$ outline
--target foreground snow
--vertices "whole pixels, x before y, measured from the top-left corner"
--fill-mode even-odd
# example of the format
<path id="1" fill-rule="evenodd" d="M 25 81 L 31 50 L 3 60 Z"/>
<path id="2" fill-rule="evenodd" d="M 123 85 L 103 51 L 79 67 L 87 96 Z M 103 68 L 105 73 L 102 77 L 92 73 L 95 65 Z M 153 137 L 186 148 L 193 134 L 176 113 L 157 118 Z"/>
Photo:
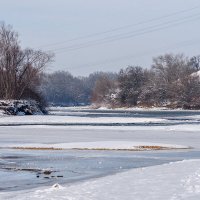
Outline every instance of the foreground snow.
<path id="1" fill-rule="evenodd" d="M 53 187 L 27 191 L 4 193 L 0 193 L 0 198 L 3 199 L 24 200 L 26 199 L 35 200 L 45 199 L 52 200 L 106 200 L 110 199 L 117 200 L 165 200 L 172 200 L 189 199 L 196 200 L 200 199 L 200 160 L 188 160 L 179 162 L 144 168 L 135 169 L 122 173 L 101 178 L 88 181 L 82 183 L 63 186 L 55 185 Z"/>

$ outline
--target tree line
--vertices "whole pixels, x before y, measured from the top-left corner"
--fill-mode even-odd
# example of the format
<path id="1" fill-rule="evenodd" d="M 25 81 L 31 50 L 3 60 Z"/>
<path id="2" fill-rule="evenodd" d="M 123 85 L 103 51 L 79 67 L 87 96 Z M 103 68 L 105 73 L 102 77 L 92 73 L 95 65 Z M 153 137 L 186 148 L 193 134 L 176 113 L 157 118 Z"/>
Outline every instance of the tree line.
<path id="1" fill-rule="evenodd" d="M 49 74 L 43 74 L 43 83 L 41 89 L 47 101 L 54 105 L 86 105 L 93 104 L 94 107 L 101 107 L 101 106 L 113 108 L 118 107 L 123 107 L 144 106 L 148 107 L 157 106 L 157 107 L 166 106 L 172 108 L 199 109 L 200 105 L 200 56 L 196 56 L 189 58 L 181 54 L 173 55 L 175 54 L 167 54 L 153 58 L 153 62 L 151 68 L 143 68 L 139 66 L 130 66 L 124 69 L 122 69 L 117 73 L 96 72 L 91 74 L 87 77 L 74 77 L 69 72 L 59 71 Z"/>
<path id="2" fill-rule="evenodd" d="M 38 50 L 34 50 L 30 48 L 22 49 L 17 33 L 10 27 L 1 22 L 0 27 L 0 99 L 13 99 L 17 100 L 24 99 L 34 99 L 43 106 L 48 104 L 53 105 L 87 105 L 92 104 L 96 107 L 104 106 L 112 108 L 117 107 L 148 106 L 167 106 L 173 108 L 200 109 L 200 56 L 187 57 L 182 54 L 166 54 L 153 58 L 152 65 L 149 69 L 138 66 L 130 66 L 121 70 L 117 73 L 99 72 L 95 72 L 85 77 L 76 77 L 66 71 L 57 71 L 50 74 L 44 71 L 45 67 L 53 60 L 53 54 L 48 53 Z"/>
<path id="3" fill-rule="evenodd" d="M 155 106 L 166 106 L 172 108 L 200 109 L 200 56 L 195 56 L 191 58 L 186 57 L 182 54 L 172 55 L 174 54 L 166 54 L 164 55 L 153 58 L 153 63 L 150 69 L 146 69 L 139 66 L 130 66 L 125 69 L 121 69 L 116 79 L 112 80 L 107 76 L 102 77 L 97 81 L 93 90 L 93 103 L 98 106 L 121 107 L 144 106 L 150 107 Z M 103 92 L 101 88 L 105 88 Z"/>

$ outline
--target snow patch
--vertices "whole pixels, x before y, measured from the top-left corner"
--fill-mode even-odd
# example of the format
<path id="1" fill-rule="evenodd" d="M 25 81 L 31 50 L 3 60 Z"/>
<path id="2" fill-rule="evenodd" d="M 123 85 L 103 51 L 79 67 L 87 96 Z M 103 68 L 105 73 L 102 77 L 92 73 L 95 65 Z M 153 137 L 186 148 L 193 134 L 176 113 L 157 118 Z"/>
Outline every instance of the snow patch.
<path id="1" fill-rule="evenodd" d="M 172 149 L 186 149 L 190 147 L 181 145 L 164 144 L 160 143 L 140 142 L 120 141 L 100 141 L 98 142 L 88 142 L 68 143 L 48 144 L 16 144 L 18 145 L 11 144 L 6 146 L 6 147 L 20 149 L 24 149 L 41 150 L 39 149 L 48 150 L 54 150 L 52 149 L 58 150 L 67 149 L 94 150 L 153 150 Z"/>
<path id="2" fill-rule="evenodd" d="M 24 125 L 28 125 L 32 124 L 33 125 L 64 125 L 71 124 L 84 125 L 84 124 L 88 125 L 93 124 L 97 125 L 106 124 L 106 125 L 113 124 L 118 124 L 139 123 L 156 123 L 168 121 L 166 119 L 154 118 L 138 118 L 130 117 L 132 118 L 112 117 L 99 117 L 91 118 L 93 117 L 88 117 L 70 116 L 66 116 L 40 115 L 33 115 L 31 116 L 18 116 L 12 117 L 14 116 L 8 117 L 4 117 L 0 118 L 0 124 L 3 125 L 19 125 L 23 124 Z"/>

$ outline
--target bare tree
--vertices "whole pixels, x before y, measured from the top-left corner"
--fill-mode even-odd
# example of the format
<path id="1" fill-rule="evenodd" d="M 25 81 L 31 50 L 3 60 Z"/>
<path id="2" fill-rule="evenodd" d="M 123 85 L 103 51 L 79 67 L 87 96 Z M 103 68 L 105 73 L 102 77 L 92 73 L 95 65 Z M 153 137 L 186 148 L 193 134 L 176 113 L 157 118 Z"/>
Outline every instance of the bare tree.
<path id="1" fill-rule="evenodd" d="M 161 91 L 163 96 L 159 98 L 163 99 L 163 103 L 165 100 L 165 104 L 166 102 L 175 101 L 177 96 L 177 92 L 179 85 L 178 83 L 180 82 L 187 77 L 188 77 L 195 71 L 193 67 L 191 65 L 188 58 L 186 57 L 182 54 L 172 55 L 174 54 L 165 54 L 165 55 L 154 58 L 153 61 L 152 69 L 153 69 L 156 75 L 155 74 L 155 79 L 154 81 L 158 91 Z"/>
<path id="2" fill-rule="evenodd" d="M 52 61 L 52 54 L 45 53 L 41 51 L 35 51 L 31 49 L 27 49 L 23 50 L 20 45 L 17 32 L 13 31 L 12 26 L 6 26 L 3 22 L 0 26 L 0 98 L 5 99 L 16 99 L 27 98 L 27 90 L 34 91 L 39 82 L 40 77 L 40 73 L 48 63 Z"/>
<path id="3" fill-rule="evenodd" d="M 100 76 L 95 83 L 93 90 L 92 97 L 92 102 L 99 106 L 104 105 L 110 105 L 112 104 L 111 100 L 111 96 L 114 91 L 115 91 L 116 85 L 116 80 L 112 79 L 108 74 L 104 74 Z"/>

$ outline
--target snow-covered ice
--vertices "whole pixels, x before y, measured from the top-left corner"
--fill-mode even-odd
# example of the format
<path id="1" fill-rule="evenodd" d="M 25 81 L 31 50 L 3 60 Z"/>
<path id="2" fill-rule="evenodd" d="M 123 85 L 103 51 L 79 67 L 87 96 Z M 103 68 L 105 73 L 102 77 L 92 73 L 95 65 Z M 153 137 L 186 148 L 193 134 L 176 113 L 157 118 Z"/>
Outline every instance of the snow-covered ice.
<path id="1" fill-rule="evenodd" d="M 117 116 L 116 110 L 113 115 L 112 111 L 100 113 L 93 111 L 92 117 L 89 110 L 78 109 L 75 113 L 67 109 L 63 110 L 59 108 L 59 110 L 51 111 L 56 115 L 46 116 L 32 116 L 0 117 L 0 147 L 36 147 L 51 148 L 76 149 L 134 149 L 140 146 L 160 146 L 172 148 L 183 148 L 192 147 L 194 152 L 200 152 L 200 134 L 199 111 L 183 111 L 183 114 L 176 111 L 162 111 L 171 116 L 166 117 L 165 114 L 158 115 L 160 111 L 155 111 L 156 115 L 150 114 L 147 118 L 145 113 L 140 113 L 132 116 L 120 117 L 121 113 Z M 12 199 L 20 200 L 31 199 L 35 200 L 44 199 L 50 199 L 55 200 L 59 199 L 72 200 L 103 200 L 107 199 L 124 200 L 146 200 L 158 200 L 200 199 L 200 159 L 192 160 L 187 156 L 188 160 L 156 166 L 134 169 L 117 174 L 76 183 L 72 183 L 65 185 L 54 185 L 51 187 L 42 187 L 28 190 L 5 192 L 0 192 L 0 200 Z M 131 126 L 113 126 L 113 123 L 133 123 Z M 81 126 L 64 126 L 67 124 L 81 124 Z M 134 127 L 134 123 L 140 123 L 142 123 L 138 125 Z M 92 124 L 98 124 L 101 126 L 92 126 Z M 24 126 L 11 126 L 14 124 Z M 149 123 L 147 127 L 144 123 Z M 11 125 L 7 127 L 1 125 Z M 166 124 L 170 121 L 172 123 Z"/>
<path id="2" fill-rule="evenodd" d="M 36 143 L 30 144 L 32 143 L 26 144 L 17 144 L 1 145 L 1 147 L 5 147 L 16 148 L 21 149 L 19 148 L 30 149 L 34 149 L 32 148 L 39 149 L 52 149 L 50 148 L 59 149 L 80 149 L 96 150 L 94 149 L 101 150 L 153 150 L 160 147 L 160 148 L 167 149 L 185 149 L 190 148 L 189 146 L 166 144 L 158 143 L 144 142 L 116 141 L 100 141 L 96 142 L 86 142 L 72 143 L 68 143 L 48 144 Z"/>
<path id="3" fill-rule="evenodd" d="M 103 117 L 93 118 L 89 117 L 69 116 L 56 116 L 35 115 L 31 116 L 16 116 L 4 117 L 0 118 L 0 125 L 21 125 L 19 124 L 26 125 L 32 124 L 34 125 L 41 124 L 41 125 L 45 124 L 50 125 L 56 125 L 75 124 L 91 124 L 89 125 L 96 124 L 102 124 L 121 123 L 126 123 L 124 124 L 131 123 L 145 123 L 162 122 L 166 121 L 165 119 L 147 118 L 137 118 L 131 117 L 133 118 L 109 117 Z"/>

